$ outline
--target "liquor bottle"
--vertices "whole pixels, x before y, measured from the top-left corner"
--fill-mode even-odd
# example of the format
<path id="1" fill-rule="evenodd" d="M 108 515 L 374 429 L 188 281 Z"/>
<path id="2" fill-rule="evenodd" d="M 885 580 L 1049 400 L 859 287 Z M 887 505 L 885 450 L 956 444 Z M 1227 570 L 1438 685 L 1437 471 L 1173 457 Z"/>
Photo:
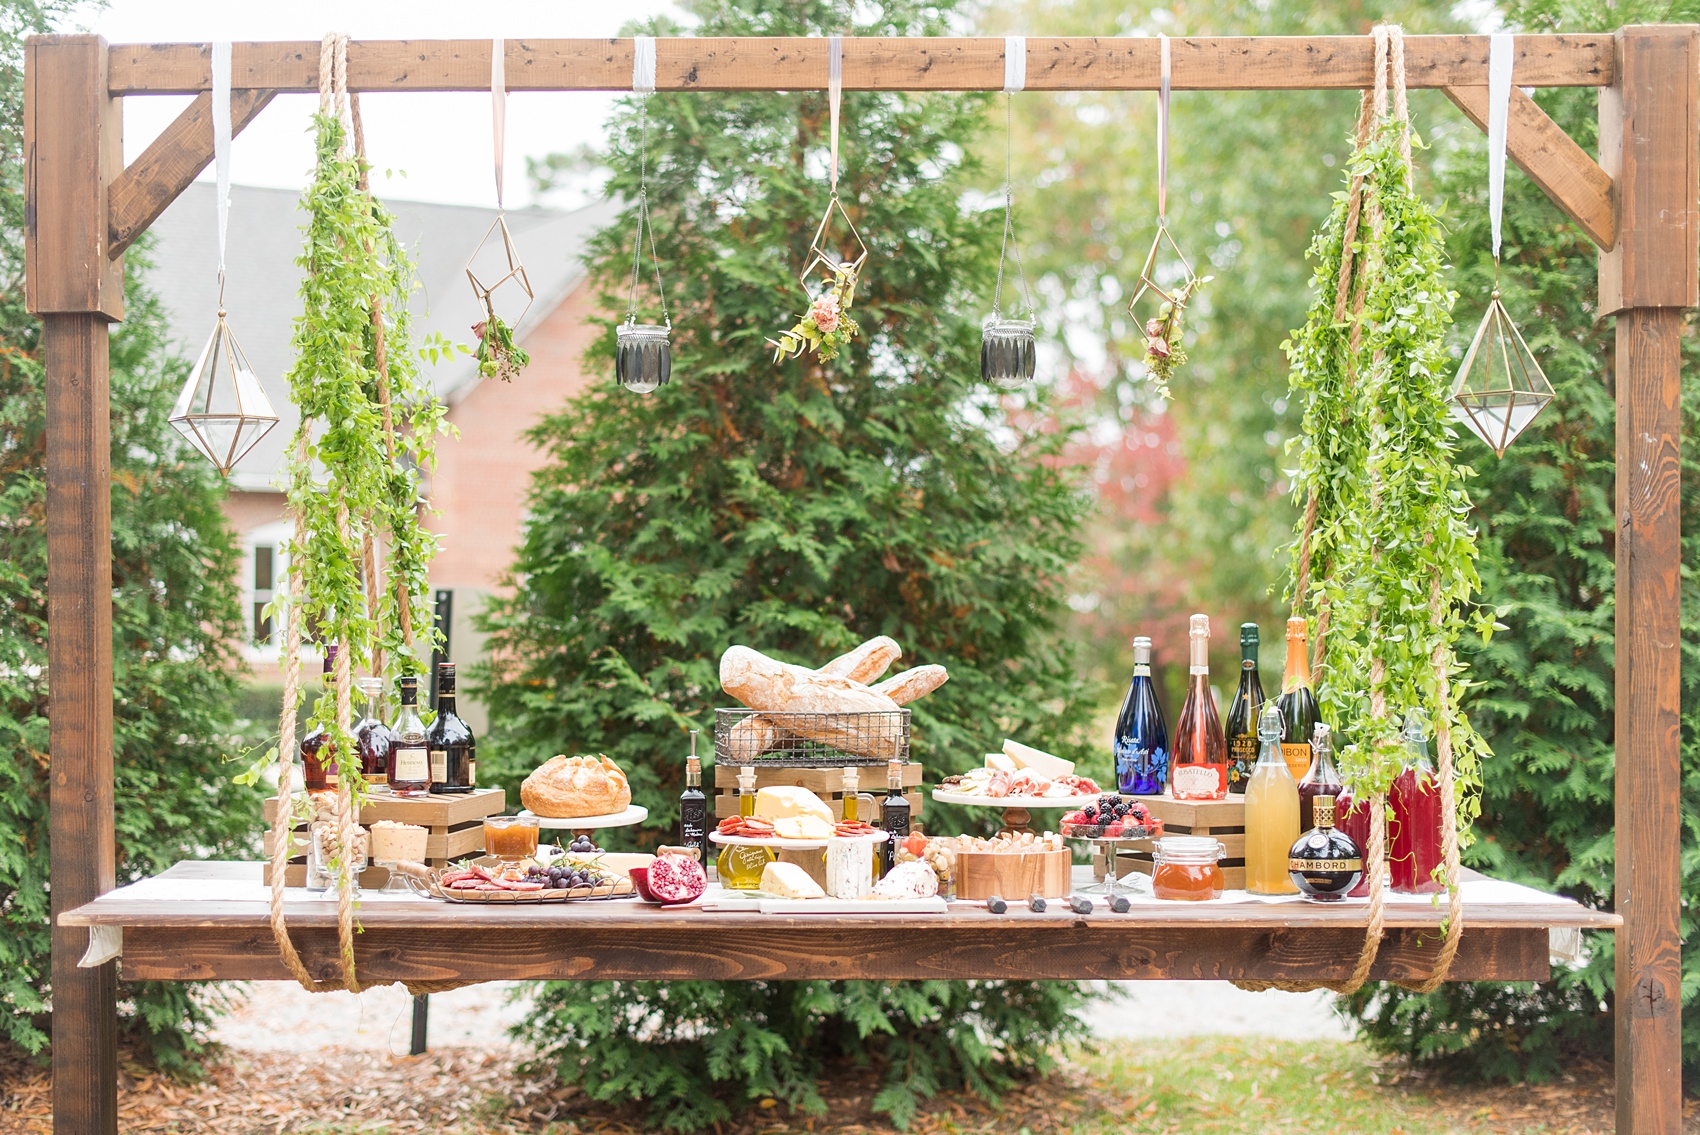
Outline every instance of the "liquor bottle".
<path id="1" fill-rule="evenodd" d="M 1353 889 L 1364 871 L 1360 848 L 1349 836 L 1334 827 L 1335 798 L 1324 794 L 1315 797 L 1316 825 L 1290 847 L 1290 865 L 1291 881 L 1308 900 L 1319 902 L 1338 902 Z"/>
<path id="2" fill-rule="evenodd" d="M 1421 715 L 1414 709 L 1407 714 L 1403 733 L 1409 752 L 1406 764 L 1391 788 L 1392 810 L 1389 868 L 1393 890 L 1399 893 L 1426 894 L 1442 892 L 1446 887 L 1434 875 L 1442 860 L 1441 847 L 1442 816 L 1439 788 L 1429 756 L 1427 727 Z"/>
<path id="3" fill-rule="evenodd" d="M 388 784 L 394 795 L 409 798 L 426 796 L 430 790 L 430 768 L 426 730 L 417 710 L 419 678 L 408 674 L 399 679 L 400 705 L 398 716 L 390 731 L 394 738 L 389 757 Z"/>
<path id="4" fill-rule="evenodd" d="M 317 725 L 304 736 L 300 744 L 300 753 L 302 760 L 304 789 L 310 792 L 336 789 L 338 785 L 338 772 L 335 756 L 335 744 L 327 730 L 321 725 Z M 326 649 L 323 665 L 323 685 L 328 692 L 333 684 L 333 670 L 338 651 L 337 645 L 331 644 Z"/>
<path id="5" fill-rule="evenodd" d="M 777 854 L 772 848 L 750 845 L 725 845 L 716 859 L 717 875 L 722 886 L 728 889 L 746 891 L 758 890 L 766 864 L 777 859 Z M 739 815 L 746 818 L 754 816 L 757 790 L 755 768 L 742 766 L 739 770 L 737 794 Z"/>
<path id="6" fill-rule="evenodd" d="M 1341 779 L 1332 760 L 1332 745 L 1330 727 L 1324 722 L 1318 721 L 1313 728 L 1311 745 L 1313 761 L 1298 786 L 1300 802 L 1300 823 L 1302 831 L 1308 831 L 1317 826 L 1312 804 L 1317 796 L 1326 795 L 1335 798 L 1337 813 L 1339 799 L 1343 791 Z"/>
<path id="7" fill-rule="evenodd" d="M 702 773 L 700 760 L 696 752 L 699 730 L 691 730 L 691 748 L 686 767 L 686 786 L 680 798 L 680 845 L 695 849 L 706 871 L 708 842 L 706 838 L 708 815 L 707 800 L 701 786 Z"/>
<path id="8" fill-rule="evenodd" d="M 882 876 L 890 871 L 895 864 L 896 851 L 899 843 L 910 834 L 911 808 L 905 796 L 902 781 L 904 761 L 893 759 L 888 762 L 888 793 L 882 804 L 881 817 L 881 826 L 888 834 L 887 839 L 879 845 Z"/>
<path id="9" fill-rule="evenodd" d="M 1286 730 L 1283 746 L 1288 766 L 1296 782 L 1304 777 L 1310 766 L 1312 756 L 1310 744 L 1314 728 L 1320 717 L 1311 682 L 1306 623 L 1300 616 L 1288 619 L 1286 635 L 1286 656 L 1280 707 Z"/>
<path id="10" fill-rule="evenodd" d="M 456 712 L 456 664 L 445 662 L 438 665 L 438 677 L 436 715 L 426 732 L 430 755 L 432 792 L 458 794 L 474 791 L 476 787 L 476 742 L 471 730 Z"/>
<path id="11" fill-rule="evenodd" d="M 1134 674 L 1117 720 L 1113 748 L 1118 787 L 1121 793 L 1132 795 L 1162 795 L 1167 785 L 1170 757 L 1166 724 L 1151 678 L 1151 638 L 1140 635 L 1133 640 Z"/>
<path id="12" fill-rule="evenodd" d="M 1246 889 L 1251 894 L 1276 895 L 1297 893 L 1289 869 L 1290 852 L 1299 833 L 1299 794 L 1282 752 L 1283 722 L 1277 705 L 1267 704 L 1258 719 L 1258 734 L 1261 745 L 1259 757 L 1246 788 L 1244 812 Z"/>
<path id="13" fill-rule="evenodd" d="M 1208 647 L 1209 637 L 1208 616 L 1194 613 L 1190 621 L 1189 687 L 1186 700 L 1178 718 L 1173 751 L 1172 794 L 1176 800 L 1220 800 L 1226 796 L 1228 758 L 1226 741 L 1209 685 Z"/>
<path id="14" fill-rule="evenodd" d="M 1259 632 L 1256 624 L 1248 622 L 1240 627 L 1241 670 L 1238 688 L 1227 716 L 1225 728 L 1229 750 L 1229 792 L 1243 793 L 1259 756 L 1258 724 L 1266 700 L 1258 671 Z"/>
<path id="15" fill-rule="evenodd" d="M 353 733 L 365 780 L 370 790 L 387 791 L 389 758 L 395 737 L 382 719 L 382 701 L 383 679 L 378 677 L 365 677 L 360 679 L 358 685 L 364 696 L 365 712 L 361 720 L 354 726 Z"/>

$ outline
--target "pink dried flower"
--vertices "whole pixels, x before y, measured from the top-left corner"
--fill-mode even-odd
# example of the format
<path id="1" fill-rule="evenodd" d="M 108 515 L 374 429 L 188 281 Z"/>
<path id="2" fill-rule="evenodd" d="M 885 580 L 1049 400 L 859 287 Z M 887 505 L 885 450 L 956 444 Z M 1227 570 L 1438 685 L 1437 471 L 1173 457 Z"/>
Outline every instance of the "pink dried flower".
<path id="1" fill-rule="evenodd" d="M 810 316 L 821 333 L 825 334 L 833 332 L 839 324 L 840 314 L 837 294 L 827 293 L 814 301 L 810 312 Z"/>
<path id="2" fill-rule="evenodd" d="M 1170 346 L 1165 340 L 1156 337 L 1148 338 L 1146 346 L 1147 352 L 1160 358 L 1169 358 L 1172 352 Z"/>
<path id="3" fill-rule="evenodd" d="M 1162 336 L 1163 330 L 1161 320 L 1157 318 L 1152 318 L 1147 323 L 1145 329 L 1147 336 L 1154 339 Z"/>

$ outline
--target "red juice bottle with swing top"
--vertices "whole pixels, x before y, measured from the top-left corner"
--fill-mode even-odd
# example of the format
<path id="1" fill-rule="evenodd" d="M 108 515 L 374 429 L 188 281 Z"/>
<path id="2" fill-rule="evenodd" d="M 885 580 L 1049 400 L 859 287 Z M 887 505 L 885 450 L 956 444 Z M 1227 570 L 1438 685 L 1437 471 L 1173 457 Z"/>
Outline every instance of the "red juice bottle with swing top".
<path id="1" fill-rule="evenodd" d="M 1363 898 L 1369 896 L 1369 854 L 1371 815 L 1368 801 L 1358 802 L 1353 787 L 1347 786 L 1341 788 L 1336 797 L 1336 815 L 1335 828 L 1350 837 L 1363 854 L 1363 868 L 1359 878 L 1346 897 Z M 1333 771 L 1331 729 L 1325 722 L 1318 722 L 1313 733 L 1313 765 L 1322 760 L 1326 746 L 1329 770 Z M 1301 812 L 1307 805 L 1301 783 Z M 1314 794 L 1308 803 L 1314 808 Z"/>
<path id="2" fill-rule="evenodd" d="M 1208 616 L 1194 613 L 1190 621 L 1189 691 L 1178 719 L 1172 753 L 1171 793 L 1176 800 L 1220 800 L 1226 797 L 1228 789 L 1228 746 L 1209 685 L 1208 645 L 1209 635 Z"/>
<path id="3" fill-rule="evenodd" d="M 1442 861 L 1441 844 L 1442 816 L 1440 790 L 1428 752 L 1426 726 L 1420 714 L 1413 710 L 1405 718 L 1404 737 L 1410 752 L 1406 765 L 1394 783 L 1391 795 L 1393 816 L 1389 859 L 1393 891 L 1398 893 L 1431 894 L 1445 890 L 1445 884 L 1434 877 Z"/>

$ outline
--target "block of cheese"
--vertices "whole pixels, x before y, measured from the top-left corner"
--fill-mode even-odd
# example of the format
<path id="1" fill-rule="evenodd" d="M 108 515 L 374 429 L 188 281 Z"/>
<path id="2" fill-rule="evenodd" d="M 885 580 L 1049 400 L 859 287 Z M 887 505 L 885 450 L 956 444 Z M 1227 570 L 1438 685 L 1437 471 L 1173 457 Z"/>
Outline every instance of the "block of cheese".
<path id="1" fill-rule="evenodd" d="M 760 884 L 760 891 L 779 898 L 794 899 L 819 899 L 825 897 L 825 892 L 800 865 L 773 860 L 765 865 Z"/>
<path id="2" fill-rule="evenodd" d="M 985 767 L 990 770 L 1013 773 L 1018 769 L 1012 758 L 1003 753 L 989 753 L 985 755 Z"/>
<path id="3" fill-rule="evenodd" d="M 835 826 L 810 812 L 774 819 L 775 836 L 782 839 L 813 840 L 831 840 L 835 834 Z"/>
<path id="4" fill-rule="evenodd" d="M 1003 744 L 1003 752 L 1020 768 L 1028 769 L 1043 778 L 1051 780 L 1074 774 L 1074 764 L 1053 755 L 1006 738 Z"/>
<path id="5" fill-rule="evenodd" d="M 774 820 L 805 815 L 816 817 L 831 826 L 835 820 L 834 814 L 822 800 L 807 789 L 791 786 L 771 786 L 758 789 L 755 813 L 757 817 Z"/>

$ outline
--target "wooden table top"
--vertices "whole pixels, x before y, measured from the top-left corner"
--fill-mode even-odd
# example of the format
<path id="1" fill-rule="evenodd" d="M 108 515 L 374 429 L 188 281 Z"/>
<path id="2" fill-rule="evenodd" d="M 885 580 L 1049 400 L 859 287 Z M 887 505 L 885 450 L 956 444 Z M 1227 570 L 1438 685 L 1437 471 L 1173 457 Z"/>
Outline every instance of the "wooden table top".
<path id="1" fill-rule="evenodd" d="M 1007 914 L 993 915 L 980 903 L 954 902 L 944 914 L 782 914 L 659 907 L 632 900 L 546 904 L 473 905 L 368 893 L 359 902 L 356 954 L 363 980 L 371 982 L 524 979 L 658 980 L 1020 978 L 1050 979 L 1227 978 L 1337 980 L 1348 974 L 1362 942 L 1367 902 L 1320 905 L 1299 901 L 1224 903 L 1139 902 L 1125 915 L 1097 906 L 1091 915 L 1076 915 L 1058 900 L 1043 914 L 1013 902 Z M 60 926 L 122 928 L 124 977 L 138 980 L 287 980 L 270 931 L 269 899 L 258 862 L 185 862 L 61 915 Z M 1543 980 L 1548 976 L 1549 927 L 1609 929 L 1621 924 L 1618 916 L 1500 881 L 1473 876 L 1465 881 L 1465 932 L 1450 975 L 1459 980 Z M 1429 972 L 1446 907 L 1425 897 L 1401 896 L 1386 904 L 1387 927 L 1374 976 L 1390 979 L 1421 978 Z M 310 969 L 326 978 L 336 974 L 336 902 L 291 888 L 284 907 L 290 932 Z M 1090 867 L 1075 868 L 1076 888 L 1092 883 Z"/>

